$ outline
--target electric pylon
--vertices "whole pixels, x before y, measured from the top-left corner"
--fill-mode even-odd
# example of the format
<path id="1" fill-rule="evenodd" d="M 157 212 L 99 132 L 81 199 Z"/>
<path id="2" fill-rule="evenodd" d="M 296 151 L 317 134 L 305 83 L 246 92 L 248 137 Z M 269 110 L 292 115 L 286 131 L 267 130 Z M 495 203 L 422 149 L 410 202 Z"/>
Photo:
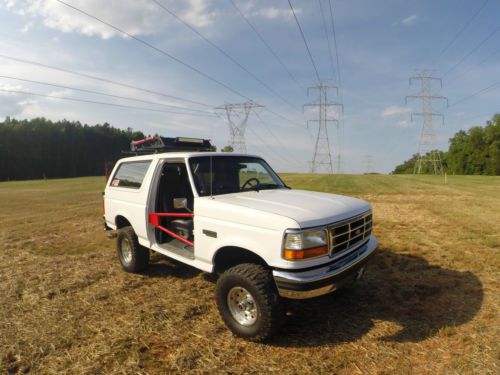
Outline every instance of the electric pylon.
<path id="1" fill-rule="evenodd" d="M 246 153 L 245 132 L 249 116 L 251 111 L 257 108 L 262 108 L 263 106 L 259 105 L 252 101 L 247 101 L 247 102 L 236 104 L 225 104 L 215 108 L 216 112 L 223 112 L 229 127 L 229 136 L 228 145 L 232 147 L 234 151 L 239 152 Z M 238 124 L 235 121 L 234 117 L 238 117 L 240 120 Z"/>
<path id="2" fill-rule="evenodd" d="M 441 158 L 439 152 L 435 149 L 436 139 L 436 134 L 433 123 L 433 117 L 441 117 L 443 125 L 444 123 L 444 114 L 433 111 L 432 100 L 445 100 L 448 106 L 448 97 L 432 95 L 432 81 L 438 81 L 442 89 L 442 81 L 440 78 L 432 77 L 429 71 L 424 70 L 409 78 L 409 83 L 411 87 L 413 80 L 420 80 L 421 84 L 421 91 L 420 95 L 411 95 L 404 97 L 407 104 L 409 98 L 422 99 L 422 112 L 411 113 L 411 121 L 413 121 L 413 116 L 423 116 L 422 129 L 417 154 L 417 159 L 414 168 L 414 174 L 421 174 L 422 168 L 425 164 L 431 164 L 434 174 L 443 174 L 443 168 Z"/>
<path id="3" fill-rule="evenodd" d="M 338 87 L 327 85 L 320 81 L 317 86 L 309 87 L 307 91 L 309 96 L 310 90 L 319 90 L 319 97 L 318 101 L 304 105 L 304 109 L 307 107 L 318 107 L 319 115 L 319 120 L 307 120 L 308 127 L 310 122 L 318 122 L 318 130 L 315 141 L 315 147 L 313 157 L 311 164 L 311 173 L 316 173 L 325 170 L 328 172 L 333 174 L 332 150 L 331 152 L 327 123 L 336 123 L 338 128 L 338 119 L 334 118 L 329 118 L 329 113 L 328 109 L 332 107 L 341 107 L 343 112 L 343 105 L 339 103 L 333 103 L 328 101 L 327 93 L 329 89 L 336 89 L 338 94 Z"/>

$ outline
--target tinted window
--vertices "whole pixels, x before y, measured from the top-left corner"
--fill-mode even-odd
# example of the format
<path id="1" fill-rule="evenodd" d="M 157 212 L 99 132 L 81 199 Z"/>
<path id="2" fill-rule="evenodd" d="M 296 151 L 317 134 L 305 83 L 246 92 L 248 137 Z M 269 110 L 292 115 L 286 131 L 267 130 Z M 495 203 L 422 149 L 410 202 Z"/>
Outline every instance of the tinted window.
<path id="1" fill-rule="evenodd" d="M 124 163 L 120 165 L 112 180 L 110 185 L 116 187 L 123 187 L 134 188 L 138 189 L 141 187 L 144 177 L 147 172 L 148 168 L 152 161 L 141 161 L 139 162 L 134 162 Z"/>

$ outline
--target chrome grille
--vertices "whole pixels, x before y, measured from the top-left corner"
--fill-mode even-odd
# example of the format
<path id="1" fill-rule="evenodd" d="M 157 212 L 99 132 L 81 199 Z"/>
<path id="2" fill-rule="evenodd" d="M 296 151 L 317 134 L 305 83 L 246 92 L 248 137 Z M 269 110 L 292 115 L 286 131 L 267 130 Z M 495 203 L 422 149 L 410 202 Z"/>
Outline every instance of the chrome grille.
<path id="1" fill-rule="evenodd" d="M 330 255 L 334 255 L 345 250 L 361 243 L 365 240 L 368 239 L 371 234 L 372 228 L 372 212 L 367 213 L 340 223 L 328 227 L 330 246 Z"/>

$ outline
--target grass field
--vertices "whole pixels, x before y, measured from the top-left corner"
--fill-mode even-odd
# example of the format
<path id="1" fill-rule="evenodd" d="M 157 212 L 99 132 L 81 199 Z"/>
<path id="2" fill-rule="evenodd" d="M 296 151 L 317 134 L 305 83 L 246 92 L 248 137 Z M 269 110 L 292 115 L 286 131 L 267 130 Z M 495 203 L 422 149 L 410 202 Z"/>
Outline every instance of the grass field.
<path id="1" fill-rule="evenodd" d="M 96 178 L 0 183 L 0 373 L 180 373 L 233 373 L 446 374 L 500 374 L 500 314 L 500 177 L 449 176 L 447 185 L 441 177 L 387 176 L 337 176 L 285 175 L 285 181 L 293 187 L 352 195 L 369 200 L 374 206 L 375 232 L 381 245 L 365 276 L 356 286 L 331 295 L 293 304 L 288 321 L 282 332 L 267 344 L 255 344 L 233 337 L 219 318 L 214 299 L 214 278 L 189 267 L 156 256 L 146 275 L 134 275 L 123 272 L 115 256 L 114 242 L 106 239 L 101 228 L 101 194 L 104 178 Z"/>

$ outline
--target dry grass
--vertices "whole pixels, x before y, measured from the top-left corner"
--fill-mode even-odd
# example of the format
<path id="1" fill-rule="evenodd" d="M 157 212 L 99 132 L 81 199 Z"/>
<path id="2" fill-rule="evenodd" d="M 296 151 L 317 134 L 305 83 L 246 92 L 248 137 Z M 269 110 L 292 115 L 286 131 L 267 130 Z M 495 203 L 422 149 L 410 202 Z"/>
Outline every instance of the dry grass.
<path id="1" fill-rule="evenodd" d="M 100 226 L 100 193 L 103 181 L 99 178 L 0 183 L 0 373 L 207 373 L 273 373 L 406 374 L 499 373 L 500 179 L 483 177 L 451 177 L 445 186 L 440 178 L 393 176 L 335 176 L 288 175 L 284 178 L 294 187 L 350 194 L 368 199 L 374 204 L 375 231 L 382 245 L 364 279 L 356 286 L 329 296 L 290 305 L 291 316 L 283 331 L 268 344 L 254 344 L 233 337 L 226 329 L 218 315 L 214 300 L 214 278 L 189 267 L 157 257 L 146 275 L 124 274 L 115 258 L 113 241 L 106 240 Z"/>

